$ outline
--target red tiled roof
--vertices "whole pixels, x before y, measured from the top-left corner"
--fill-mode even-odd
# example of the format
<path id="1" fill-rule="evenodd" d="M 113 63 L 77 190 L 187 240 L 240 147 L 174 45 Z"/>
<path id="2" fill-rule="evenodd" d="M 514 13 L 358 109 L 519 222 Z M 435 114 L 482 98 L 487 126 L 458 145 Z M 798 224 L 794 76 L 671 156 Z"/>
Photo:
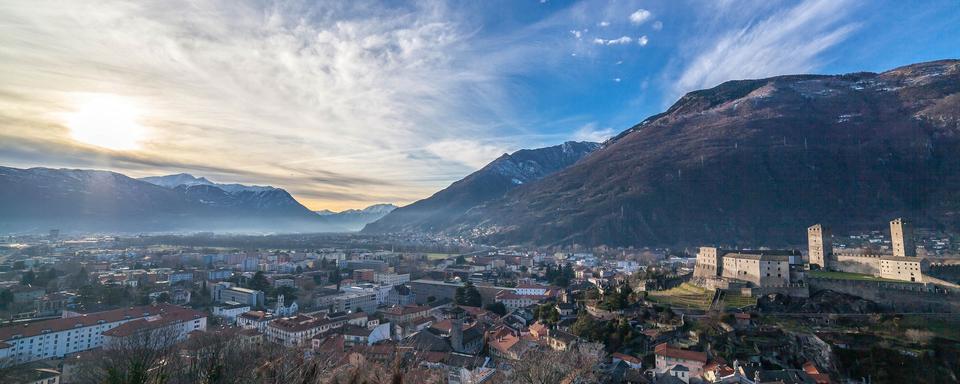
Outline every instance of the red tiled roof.
<path id="1" fill-rule="evenodd" d="M 304 315 L 296 315 L 296 316 L 278 319 L 267 324 L 268 327 L 274 328 L 289 332 L 299 332 L 314 328 L 320 327 L 322 325 L 332 322 L 331 320 L 322 318 L 317 318 Z"/>
<path id="2" fill-rule="evenodd" d="M 102 334 L 106 336 L 119 337 L 129 336 L 141 330 L 155 329 L 180 322 L 185 322 L 207 316 L 204 313 L 190 309 L 177 307 L 174 307 L 156 316 L 151 316 L 135 320 L 129 321 L 116 327 L 103 332 Z"/>
<path id="3" fill-rule="evenodd" d="M 610 355 L 614 358 L 619 359 L 632 364 L 641 364 L 642 360 L 641 359 L 637 357 L 616 352 Z"/>
<path id="4" fill-rule="evenodd" d="M 432 308 L 428 306 L 422 306 L 412 305 L 410 306 L 396 306 L 388 308 L 381 310 L 382 313 L 393 315 L 403 315 L 416 313 L 421 312 L 428 311 Z"/>
<path id="5" fill-rule="evenodd" d="M 661 343 L 655 347 L 655 354 L 682 360 L 697 361 L 704 363 L 707 363 L 707 357 L 705 353 L 677 348 L 671 346 L 666 343 Z"/>
<path id="6" fill-rule="evenodd" d="M 64 331 L 75 328 L 97 325 L 102 319 L 104 323 L 111 323 L 129 319 L 134 319 L 159 314 L 163 312 L 182 308 L 168 304 L 159 304 L 154 306 L 141 306 L 93 313 L 67 318 L 54 319 L 21 325 L 9 326 L 0 328 L 0 340 L 10 340 L 15 334 L 25 338 L 38 335 L 47 330 L 54 332 Z"/>
<path id="7" fill-rule="evenodd" d="M 241 317 L 252 320 L 261 321 L 265 319 L 268 315 L 266 312 L 262 311 L 249 311 L 240 315 L 240 318 Z"/>

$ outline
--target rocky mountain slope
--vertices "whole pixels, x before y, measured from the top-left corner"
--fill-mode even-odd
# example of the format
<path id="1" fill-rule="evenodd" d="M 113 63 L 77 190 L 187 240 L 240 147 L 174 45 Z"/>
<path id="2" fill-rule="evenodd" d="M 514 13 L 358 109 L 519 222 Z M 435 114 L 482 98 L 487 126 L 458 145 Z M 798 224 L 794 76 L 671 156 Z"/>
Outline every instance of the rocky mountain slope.
<path id="1" fill-rule="evenodd" d="M 960 229 L 960 60 L 946 60 L 911 65 L 880 73 L 857 73 L 833 76 L 800 75 L 725 82 L 717 87 L 688 93 L 666 111 L 649 118 L 603 144 L 603 148 L 562 171 L 520 187 L 448 221 L 422 218 L 441 209 L 425 209 L 423 215 L 395 216 L 418 224 L 420 228 L 471 237 L 496 244 L 671 245 L 719 244 L 753 246 L 803 243 L 806 226 L 820 221 L 839 230 L 884 227 L 890 218 L 904 216 L 923 226 Z M 384 228 L 403 228 L 398 224 Z"/>
<path id="2" fill-rule="evenodd" d="M 600 144 L 587 142 L 567 142 L 560 145 L 536 149 L 526 149 L 503 155 L 484 167 L 427 198 L 394 210 L 381 219 L 364 227 L 363 233 L 418 231 L 438 231 L 446 229 L 464 213 L 489 201 L 501 197 L 508 191 L 524 184 L 535 181 L 561 170 L 577 162 L 598 148 Z"/>

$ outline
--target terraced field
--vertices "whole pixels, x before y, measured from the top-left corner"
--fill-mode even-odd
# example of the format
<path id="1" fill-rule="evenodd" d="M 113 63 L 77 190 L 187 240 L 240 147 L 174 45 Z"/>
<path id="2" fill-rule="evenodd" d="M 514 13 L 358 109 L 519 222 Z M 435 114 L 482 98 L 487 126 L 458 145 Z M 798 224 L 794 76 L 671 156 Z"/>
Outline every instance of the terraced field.
<path id="1" fill-rule="evenodd" d="M 655 302 L 672 306 L 684 308 L 700 309 L 705 310 L 709 309 L 714 295 L 714 291 L 696 286 L 689 283 L 684 283 L 679 286 L 665 291 L 652 291 L 648 293 L 648 299 Z"/>
<path id="2" fill-rule="evenodd" d="M 726 308 L 741 308 L 747 306 L 756 304 L 756 298 L 752 297 L 744 297 L 733 292 L 729 292 L 723 299 Z"/>

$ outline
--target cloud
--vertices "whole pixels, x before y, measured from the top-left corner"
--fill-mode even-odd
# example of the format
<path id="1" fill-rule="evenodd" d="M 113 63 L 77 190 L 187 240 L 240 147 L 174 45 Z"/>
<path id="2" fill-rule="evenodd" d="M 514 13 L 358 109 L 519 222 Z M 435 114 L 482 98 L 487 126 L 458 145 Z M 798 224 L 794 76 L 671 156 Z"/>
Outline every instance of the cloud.
<path id="1" fill-rule="evenodd" d="M 653 30 L 658 31 L 662 30 L 663 26 L 663 23 L 660 21 L 655 21 L 651 26 Z"/>
<path id="2" fill-rule="evenodd" d="M 606 46 L 615 45 L 623 45 L 631 43 L 634 40 L 628 36 L 623 36 L 615 39 L 609 39 L 595 38 L 593 41 L 594 44 L 601 45 L 608 45 Z"/>
<path id="3" fill-rule="evenodd" d="M 598 26 L 602 27 L 606 27 L 610 26 L 610 23 L 607 21 L 602 21 L 598 23 Z"/>
<path id="4" fill-rule="evenodd" d="M 472 157 L 456 151 L 425 151 L 426 142 L 456 139 L 480 142 L 516 131 L 516 113 L 511 101 L 511 75 L 551 69 L 551 56 L 567 55 L 550 44 L 527 38 L 546 27 L 512 30 L 509 35 L 479 35 L 476 21 L 437 2 L 387 6 L 371 1 L 338 2 L 280 2 L 203 0 L 156 3 L 122 0 L 58 3 L 39 0 L 33 3 L 0 3 L 0 117 L 4 133 L 27 140 L 32 157 L 0 145 L 0 161 L 37 165 L 60 162 L 146 175 L 188 170 L 230 182 L 275 183 L 298 196 L 344 196 L 352 191 L 370 197 L 377 193 L 359 193 L 373 185 L 390 185 L 390 196 L 404 196 L 408 202 L 428 195 L 469 171 L 463 164 L 478 165 L 490 151 Z M 140 123 L 152 133 L 138 151 L 120 152 L 82 146 L 70 140 L 62 116 L 76 110 L 75 97 L 89 91 L 136 101 L 143 111 Z M 71 151 L 69 162 L 53 154 L 66 148 Z M 445 176 L 445 180 L 420 177 L 426 173 Z M 44 142 L 31 139 L 43 136 L 57 136 Z M 314 202 L 333 206 L 341 202 Z"/>
<path id="5" fill-rule="evenodd" d="M 629 15 L 629 19 L 632 24 L 638 25 L 642 24 L 648 20 L 652 16 L 651 12 L 645 9 L 639 9 Z"/>
<path id="6" fill-rule="evenodd" d="M 572 141 L 579 141 L 603 142 L 616 134 L 616 131 L 611 128 L 598 128 L 597 123 L 593 122 L 579 127 L 572 135 Z"/>
<path id="7" fill-rule="evenodd" d="M 474 169 L 481 168 L 501 155 L 509 151 L 507 147 L 497 144 L 476 142 L 465 140 L 452 140 L 448 141 L 440 141 L 431 143 L 425 148 L 429 153 L 442 158 L 453 159 L 465 165 Z"/>
<path id="8" fill-rule="evenodd" d="M 638 44 L 641 46 L 645 46 L 648 44 L 649 40 L 647 36 L 645 34 L 637 39 Z"/>
<path id="9" fill-rule="evenodd" d="M 698 89 L 712 87 L 729 80 L 738 79 L 767 77 L 776 75 L 808 72 L 822 66 L 821 55 L 847 38 L 857 28 L 859 24 L 846 22 L 846 17 L 855 12 L 856 4 L 850 0 L 808 0 L 788 9 L 775 12 L 766 18 L 755 22 L 748 20 L 740 25 L 733 25 L 722 31 L 700 34 L 705 36 L 714 35 L 718 37 L 690 42 L 695 46 L 703 48 L 692 57 L 681 59 L 686 65 L 674 83 L 673 95 L 678 96 L 683 93 Z"/>
<path id="10" fill-rule="evenodd" d="M 570 30 L 569 32 L 578 40 L 582 39 L 583 32 L 579 30 Z"/>

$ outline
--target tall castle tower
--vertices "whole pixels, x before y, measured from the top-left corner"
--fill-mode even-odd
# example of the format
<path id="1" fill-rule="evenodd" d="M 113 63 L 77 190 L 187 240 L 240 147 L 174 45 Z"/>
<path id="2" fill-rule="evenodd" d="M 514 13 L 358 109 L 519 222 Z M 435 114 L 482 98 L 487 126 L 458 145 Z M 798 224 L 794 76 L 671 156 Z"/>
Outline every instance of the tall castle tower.
<path id="1" fill-rule="evenodd" d="M 833 256 L 833 252 L 831 238 L 831 234 L 829 230 L 820 224 L 816 224 L 808 228 L 808 258 L 811 265 L 817 265 L 822 269 L 828 268 Z"/>
<path id="2" fill-rule="evenodd" d="M 916 247 L 914 242 L 912 225 L 909 222 L 902 218 L 898 218 L 890 221 L 891 241 L 893 251 L 893 255 L 899 257 L 916 257 Z"/>

